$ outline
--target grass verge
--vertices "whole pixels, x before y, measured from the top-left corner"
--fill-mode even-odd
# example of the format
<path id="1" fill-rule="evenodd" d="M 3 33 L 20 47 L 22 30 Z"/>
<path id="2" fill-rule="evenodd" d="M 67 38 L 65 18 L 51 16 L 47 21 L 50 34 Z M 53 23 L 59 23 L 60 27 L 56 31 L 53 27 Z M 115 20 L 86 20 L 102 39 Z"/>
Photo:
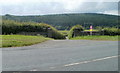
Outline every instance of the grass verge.
<path id="1" fill-rule="evenodd" d="M 51 38 L 47 38 L 42 36 L 33 36 L 19 35 L 0 35 L 1 38 L 2 36 L 2 46 L 0 47 L 13 47 L 26 46 L 35 44 L 43 42 L 49 40 L 53 40 Z"/>
<path id="2" fill-rule="evenodd" d="M 100 31 L 95 29 L 94 29 L 92 31 Z M 91 30 L 83 30 L 85 31 L 89 31 Z"/>
<path id="3" fill-rule="evenodd" d="M 76 37 L 70 39 L 72 40 L 105 40 L 108 41 L 106 40 L 111 41 L 118 41 L 118 37 L 120 36 L 80 36 Z"/>

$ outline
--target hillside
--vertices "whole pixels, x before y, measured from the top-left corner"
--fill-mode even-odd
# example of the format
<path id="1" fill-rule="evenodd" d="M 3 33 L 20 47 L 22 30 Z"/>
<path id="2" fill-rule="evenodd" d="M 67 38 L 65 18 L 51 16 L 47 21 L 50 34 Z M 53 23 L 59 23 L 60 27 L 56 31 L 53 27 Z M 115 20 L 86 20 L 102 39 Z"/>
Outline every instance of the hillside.
<path id="1" fill-rule="evenodd" d="M 94 28 L 98 26 L 105 27 L 117 27 L 118 25 L 118 16 L 112 15 L 101 14 L 91 13 L 77 13 L 79 14 L 75 13 L 77 14 L 60 14 L 46 15 L 42 15 L 26 16 L 17 16 L 6 14 L 7 15 L 3 16 L 3 20 L 7 19 L 23 22 L 29 21 L 36 22 L 45 23 L 49 24 L 58 29 L 62 30 L 69 29 L 73 26 L 77 24 L 80 24 L 86 28 L 86 29 L 89 28 L 90 25 L 93 25 Z"/>

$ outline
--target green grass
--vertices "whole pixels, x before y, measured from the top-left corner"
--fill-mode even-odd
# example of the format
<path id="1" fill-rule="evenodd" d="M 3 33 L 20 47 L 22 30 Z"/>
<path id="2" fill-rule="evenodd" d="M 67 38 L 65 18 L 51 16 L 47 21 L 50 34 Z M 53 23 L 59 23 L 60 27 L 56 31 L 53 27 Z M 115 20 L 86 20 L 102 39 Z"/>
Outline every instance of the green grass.
<path id="1" fill-rule="evenodd" d="M 106 40 L 111 41 L 118 41 L 118 36 L 79 36 L 77 37 L 71 38 L 71 40 L 105 40 L 108 41 Z"/>
<path id="2" fill-rule="evenodd" d="M 32 36 L 18 35 L 0 35 L 1 38 L 2 36 L 2 46 L 0 47 L 12 47 L 25 46 L 31 45 L 43 42 L 49 40 L 53 40 L 50 38 L 46 38 L 42 36 Z"/>
<path id="3" fill-rule="evenodd" d="M 94 29 L 92 31 L 100 31 L 95 29 Z M 83 30 L 85 31 L 89 31 L 91 30 Z"/>

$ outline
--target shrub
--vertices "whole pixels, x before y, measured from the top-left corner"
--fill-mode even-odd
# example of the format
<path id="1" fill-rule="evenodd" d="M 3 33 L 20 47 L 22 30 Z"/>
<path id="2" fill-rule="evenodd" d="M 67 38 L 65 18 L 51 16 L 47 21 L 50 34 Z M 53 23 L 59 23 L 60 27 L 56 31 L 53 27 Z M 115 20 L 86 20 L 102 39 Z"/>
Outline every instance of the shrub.
<path id="1" fill-rule="evenodd" d="M 68 38 L 72 38 L 73 37 L 74 31 L 75 29 L 79 29 L 79 31 L 83 31 L 84 30 L 82 26 L 80 25 L 76 25 L 72 27 L 69 32 L 68 37 Z"/>
<path id="2" fill-rule="evenodd" d="M 111 36 L 120 35 L 120 29 L 112 27 L 113 28 L 107 27 L 103 29 L 102 33 L 104 33 L 104 35 L 110 35 Z"/>

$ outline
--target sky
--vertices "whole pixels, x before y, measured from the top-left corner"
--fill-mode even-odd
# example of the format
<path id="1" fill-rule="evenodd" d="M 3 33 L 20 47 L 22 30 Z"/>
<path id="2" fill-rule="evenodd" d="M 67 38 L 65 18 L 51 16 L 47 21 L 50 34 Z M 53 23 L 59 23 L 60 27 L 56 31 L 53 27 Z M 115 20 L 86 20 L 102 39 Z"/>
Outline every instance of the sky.
<path id="1" fill-rule="evenodd" d="M 72 13 L 98 13 L 107 14 L 118 15 L 118 1 L 120 0 L 0 0 L 0 15 L 10 14 L 13 15 L 41 15 L 56 14 Z"/>

